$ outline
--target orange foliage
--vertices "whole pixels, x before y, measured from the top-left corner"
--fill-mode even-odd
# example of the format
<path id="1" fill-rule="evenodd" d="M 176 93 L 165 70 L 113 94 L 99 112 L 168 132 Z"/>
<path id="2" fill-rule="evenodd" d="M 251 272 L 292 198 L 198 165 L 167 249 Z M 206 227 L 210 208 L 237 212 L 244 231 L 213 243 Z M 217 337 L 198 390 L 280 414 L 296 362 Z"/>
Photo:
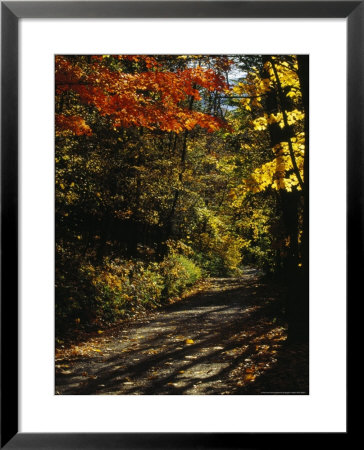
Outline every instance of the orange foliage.
<path id="1" fill-rule="evenodd" d="M 110 116 L 114 127 L 122 127 L 141 126 L 150 129 L 157 129 L 179 133 L 184 130 L 189 130 L 198 125 L 211 132 L 222 127 L 222 121 L 210 115 L 195 111 L 191 111 L 187 106 L 183 106 L 182 102 L 191 98 L 197 101 L 201 99 L 198 87 L 211 91 L 222 91 L 227 87 L 222 76 L 210 69 L 205 69 L 201 67 L 189 68 L 175 72 L 163 71 L 157 61 L 149 56 L 126 55 L 117 57 L 118 60 L 122 59 L 146 66 L 145 70 L 134 73 L 127 73 L 120 70 L 112 70 L 104 65 L 102 56 L 94 56 L 84 69 L 62 56 L 56 56 L 56 91 L 58 95 L 68 91 L 73 91 L 78 97 L 81 103 L 94 106 L 102 116 Z M 61 116 L 56 120 L 64 129 L 68 127 L 74 134 L 90 134 L 91 130 L 84 121 L 81 127 L 80 116 Z"/>
<path id="2" fill-rule="evenodd" d="M 92 133 L 91 128 L 88 126 L 83 118 L 79 116 L 66 116 L 59 113 L 56 117 L 56 134 L 58 135 L 65 134 L 69 132 L 78 136 L 83 135 L 91 135 Z"/>

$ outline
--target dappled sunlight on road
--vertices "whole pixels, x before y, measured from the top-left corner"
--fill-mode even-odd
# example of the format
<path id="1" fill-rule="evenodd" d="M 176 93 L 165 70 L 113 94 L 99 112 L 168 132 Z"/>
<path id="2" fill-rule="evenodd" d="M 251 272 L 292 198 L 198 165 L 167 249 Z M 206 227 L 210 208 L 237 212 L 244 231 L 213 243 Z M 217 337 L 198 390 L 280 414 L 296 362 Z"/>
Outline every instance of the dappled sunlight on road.
<path id="1" fill-rule="evenodd" d="M 279 308 L 276 292 L 269 295 L 269 289 L 252 273 L 238 279 L 213 279 L 209 288 L 171 306 L 148 319 L 142 318 L 125 329 L 114 330 L 112 334 L 95 338 L 92 344 L 84 343 L 90 357 L 84 355 L 81 346 L 59 354 L 56 364 L 56 393 L 61 394 L 131 394 L 136 395 L 177 394 L 236 394 L 243 393 L 277 365 L 279 355 L 286 338 L 285 324 L 278 317 Z"/>

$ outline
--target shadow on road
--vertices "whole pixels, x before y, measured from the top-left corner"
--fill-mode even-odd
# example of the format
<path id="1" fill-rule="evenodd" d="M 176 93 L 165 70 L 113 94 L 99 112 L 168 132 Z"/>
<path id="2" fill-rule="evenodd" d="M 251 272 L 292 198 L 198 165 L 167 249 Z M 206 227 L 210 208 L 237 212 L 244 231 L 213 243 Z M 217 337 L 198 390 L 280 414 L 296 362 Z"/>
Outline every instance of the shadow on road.
<path id="1" fill-rule="evenodd" d="M 167 307 L 153 321 L 143 320 L 130 326 L 126 334 L 124 329 L 107 344 L 108 348 L 99 355 L 92 358 L 74 358 L 70 363 L 72 369 L 65 374 L 56 373 L 56 393 L 78 395 L 108 394 L 147 395 L 174 394 L 245 394 L 289 392 L 308 393 L 308 356 L 302 348 L 290 348 L 285 345 L 286 331 L 282 308 L 280 288 L 263 282 L 253 273 L 241 279 L 215 279 L 210 289 Z"/>

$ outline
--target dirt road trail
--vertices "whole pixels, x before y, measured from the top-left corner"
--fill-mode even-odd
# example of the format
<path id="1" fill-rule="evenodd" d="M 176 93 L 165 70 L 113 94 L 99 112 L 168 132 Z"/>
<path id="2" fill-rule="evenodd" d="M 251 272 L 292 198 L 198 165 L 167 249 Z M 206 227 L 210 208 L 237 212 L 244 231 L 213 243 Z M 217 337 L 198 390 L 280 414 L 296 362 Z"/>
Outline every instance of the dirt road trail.
<path id="1" fill-rule="evenodd" d="M 111 394 L 127 395 L 232 394 L 308 394 L 307 346 L 287 346 L 285 325 L 282 315 L 281 291 L 278 287 L 264 283 L 256 270 L 250 269 L 240 278 L 213 278 L 204 290 L 161 310 L 99 335 L 95 333 L 88 341 L 56 353 L 56 394 L 100 395 Z"/>

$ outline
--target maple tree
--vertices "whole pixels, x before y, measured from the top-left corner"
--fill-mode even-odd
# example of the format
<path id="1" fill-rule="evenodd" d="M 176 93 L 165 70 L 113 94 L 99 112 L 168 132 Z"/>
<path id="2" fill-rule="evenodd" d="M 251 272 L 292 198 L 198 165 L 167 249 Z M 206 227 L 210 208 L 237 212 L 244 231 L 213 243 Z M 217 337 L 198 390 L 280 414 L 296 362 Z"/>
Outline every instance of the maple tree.
<path id="1" fill-rule="evenodd" d="M 198 125 L 210 131 L 214 131 L 221 127 L 221 122 L 215 117 L 198 111 L 194 111 L 181 103 L 189 97 L 195 100 L 200 100 L 201 96 L 197 86 L 212 91 L 221 91 L 225 89 L 226 85 L 222 77 L 211 69 L 207 69 L 200 66 L 186 68 L 173 72 L 163 69 L 162 65 L 153 58 L 149 56 L 90 57 L 88 61 L 60 56 L 56 56 L 55 78 L 56 82 L 56 94 L 59 98 L 59 112 L 56 116 L 56 129 L 58 134 L 71 132 L 77 135 L 88 134 L 92 132 L 82 115 L 72 114 L 62 115 L 64 103 L 62 96 L 70 90 L 77 98 L 77 102 L 71 109 L 79 110 L 80 103 L 93 106 L 101 115 L 110 117 L 112 126 L 116 128 L 133 126 L 178 133 L 184 130 L 190 130 Z M 132 61 L 141 71 L 127 71 L 123 61 Z"/>

